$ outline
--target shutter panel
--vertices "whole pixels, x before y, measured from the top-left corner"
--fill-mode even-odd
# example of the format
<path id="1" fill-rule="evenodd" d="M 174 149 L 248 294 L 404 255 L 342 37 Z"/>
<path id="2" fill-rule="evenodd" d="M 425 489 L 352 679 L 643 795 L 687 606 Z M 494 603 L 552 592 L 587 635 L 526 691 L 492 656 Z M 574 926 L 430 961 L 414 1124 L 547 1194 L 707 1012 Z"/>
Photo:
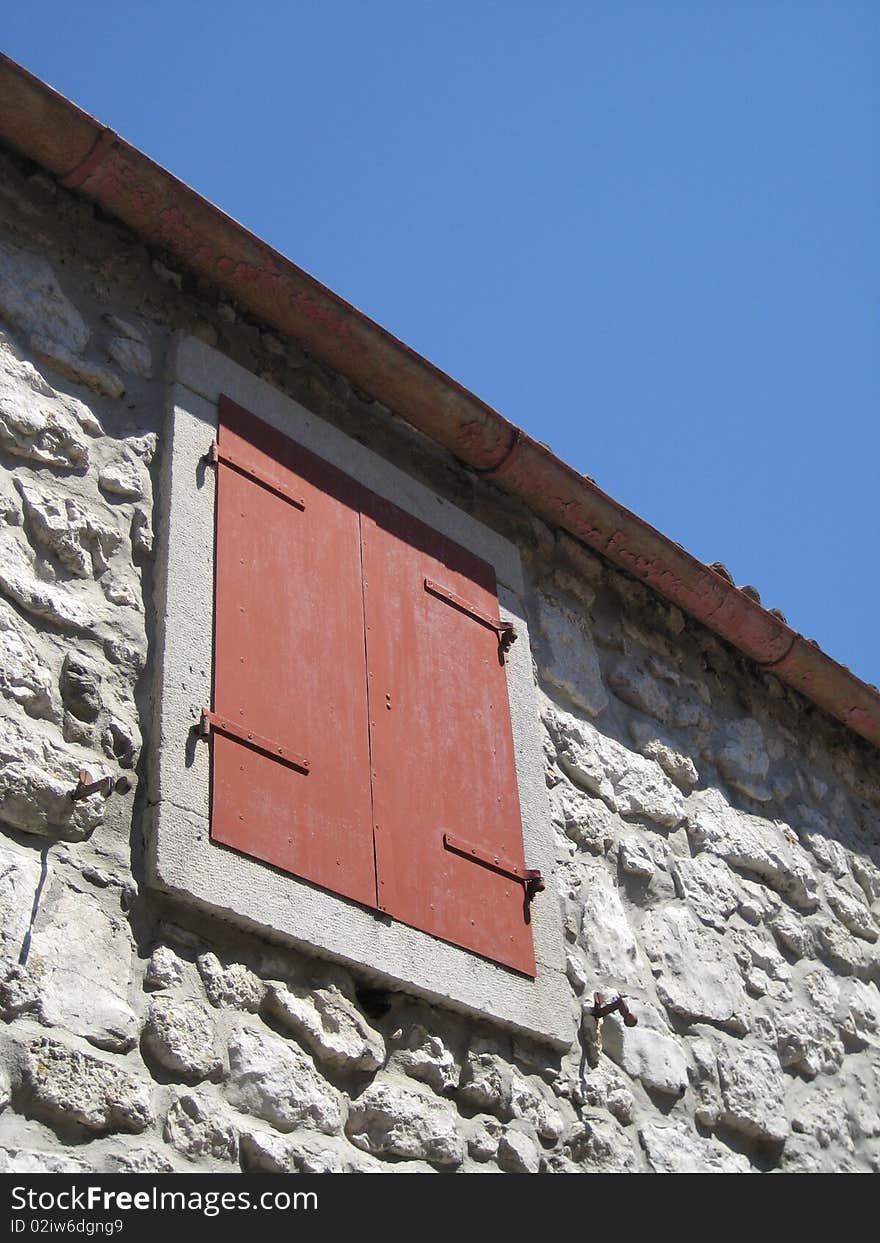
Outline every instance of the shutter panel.
<path id="1" fill-rule="evenodd" d="M 217 473 L 214 688 L 211 838 L 369 906 L 376 902 L 372 827 L 360 543 L 360 489 L 356 483 L 227 399 L 221 397 Z"/>
<path id="2" fill-rule="evenodd" d="M 521 824 L 505 670 L 499 655 L 499 636 L 489 623 L 499 619 L 494 568 L 390 504 L 370 495 L 362 525 L 374 825 L 379 907 L 394 918 L 533 976 L 535 964 L 524 886 L 490 865 L 524 869 Z"/>

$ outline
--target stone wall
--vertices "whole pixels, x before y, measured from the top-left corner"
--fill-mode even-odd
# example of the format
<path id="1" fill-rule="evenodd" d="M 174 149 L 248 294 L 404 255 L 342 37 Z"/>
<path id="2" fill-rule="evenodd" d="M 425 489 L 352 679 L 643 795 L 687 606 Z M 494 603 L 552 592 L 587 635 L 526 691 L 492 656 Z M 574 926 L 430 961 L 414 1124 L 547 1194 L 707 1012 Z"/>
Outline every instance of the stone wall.
<path id="1" fill-rule="evenodd" d="M 552 532 L 350 385 L 267 332 L 31 167 L 0 158 L 0 1006 L 0 1170 L 500 1171 L 880 1170 L 880 787 L 876 753 L 699 627 L 561 533 Z M 161 446 L 164 353 L 176 328 L 195 333 L 517 542 L 525 556 L 558 868 L 556 899 L 563 905 L 576 1044 L 562 1055 L 399 994 L 379 992 L 337 967 L 287 952 L 158 897 L 142 885 L 143 749 L 149 745 L 153 486 Z M 626 994 L 639 1025 L 591 1018 L 594 995 Z M 80 770 L 114 785 L 73 800 Z"/>

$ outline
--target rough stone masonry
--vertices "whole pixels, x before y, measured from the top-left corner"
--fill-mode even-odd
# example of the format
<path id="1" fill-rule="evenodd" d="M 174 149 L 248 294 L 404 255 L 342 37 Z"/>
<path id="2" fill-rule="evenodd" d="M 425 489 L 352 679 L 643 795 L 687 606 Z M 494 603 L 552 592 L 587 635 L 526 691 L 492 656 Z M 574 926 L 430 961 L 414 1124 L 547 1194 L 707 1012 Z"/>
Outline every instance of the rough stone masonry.
<path id="1" fill-rule="evenodd" d="M 2 156 L 0 160 L 0 1028 L 0 1170 L 13 1171 L 727 1172 L 880 1170 L 880 784 L 876 752 L 658 598 L 466 471 L 395 416 L 229 305 L 25 162 Z M 396 992 L 378 993 L 346 971 L 243 934 L 143 888 L 144 749 L 149 747 L 153 496 L 162 427 L 164 356 L 173 330 L 193 332 L 516 542 L 525 560 L 559 883 L 564 922 L 575 1044 L 562 1054 Z M 595 994 L 625 993 L 639 1025 L 590 1017 Z M 70 799 L 82 768 L 92 777 L 129 778 L 111 795 Z"/>

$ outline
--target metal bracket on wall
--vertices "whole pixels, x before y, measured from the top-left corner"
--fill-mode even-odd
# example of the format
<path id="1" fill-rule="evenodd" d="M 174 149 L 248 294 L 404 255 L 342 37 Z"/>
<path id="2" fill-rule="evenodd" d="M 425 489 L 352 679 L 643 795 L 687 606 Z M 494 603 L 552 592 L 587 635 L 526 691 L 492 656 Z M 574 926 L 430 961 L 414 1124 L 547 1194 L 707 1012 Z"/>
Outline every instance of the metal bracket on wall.
<path id="1" fill-rule="evenodd" d="M 638 1019 L 629 1009 L 623 996 L 619 995 L 610 1002 L 603 1004 L 601 1000 L 601 994 L 597 991 L 594 995 L 594 1004 L 589 1012 L 592 1017 L 596 1019 L 597 1023 L 609 1015 L 616 1012 L 620 1013 L 626 1026 L 632 1027 L 637 1025 Z"/>
<path id="2" fill-rule="evenodd" d="M 246 729 L 238 724 L 207 709 L 202 709 L 200 719 L 194 728 L 200 737 L 209 738 L 212 729 L 236 739 L 259 752 L 308 774 L 311 770 L 310 761 L 273 741 Z"/>
<path id="3" fill-rule="evenodd" d="M 505 654 L 517 637 L 513 623 L 495 620 L 489 615 L 453 591 L 437 583 L 429 578 L 425 578 L 424 585 L 426 591 L 453 606 L 495 632 L 498 642 L 499 663 L 504 664 Z"/>
<path id="4" fill-rule="evenodd" d="M 116 779 L 109 775 L 98 779 L 93 779 L 90 773 L 84 769 L 78 771 L 78 779 L 76 787 L 70 793 L 70 798 L 74 801 L 81 801 L 98 792 L 106 799 L 114 792 L 124 794 L 131 788 L 131 781 L 126 777 L 120 777 Z"/>

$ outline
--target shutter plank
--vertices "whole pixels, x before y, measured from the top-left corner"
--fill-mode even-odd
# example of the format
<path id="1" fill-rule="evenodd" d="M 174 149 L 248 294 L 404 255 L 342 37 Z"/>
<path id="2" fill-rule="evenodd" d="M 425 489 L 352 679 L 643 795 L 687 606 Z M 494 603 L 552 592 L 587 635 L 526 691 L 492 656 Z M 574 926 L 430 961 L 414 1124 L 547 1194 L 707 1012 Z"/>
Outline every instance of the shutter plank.
<path id="1" fill-rule="evenodd" d="M 260 740 L 260 750 L 228 732 L 213 733 L 211 839 L 362 903 L 376 904 L 372 827 L 360 547 L 359 485 L 232 403 L 221 398 L 219 445 L 236 457 L 236 469 L 220 460 L 217 467 L 217 494 L 214 712 Z M 276 760 L 267 752 L 273 746 L 308 760 L 309 771 Z M 304 498 L 305 510 L 291 504 L 284 494 Z"/>
<path id="2" fill-rule="evenodd" d="M 441 584 L 494 622 L 499 615 L 493 568 L 392 505 L 371 496 L 362 523 L 374 819 L 379 908 L 399 920 L 532 976 L 535 970 L 531 931 L 526 915 L 523 885 L 444 847 L 444 833 L 467 841 L 488 856 L 498 856 L 524 869 L 521 823 L 506 680 L 496 632 L 473 615 L 425 589 L 425 579 Z"/>

